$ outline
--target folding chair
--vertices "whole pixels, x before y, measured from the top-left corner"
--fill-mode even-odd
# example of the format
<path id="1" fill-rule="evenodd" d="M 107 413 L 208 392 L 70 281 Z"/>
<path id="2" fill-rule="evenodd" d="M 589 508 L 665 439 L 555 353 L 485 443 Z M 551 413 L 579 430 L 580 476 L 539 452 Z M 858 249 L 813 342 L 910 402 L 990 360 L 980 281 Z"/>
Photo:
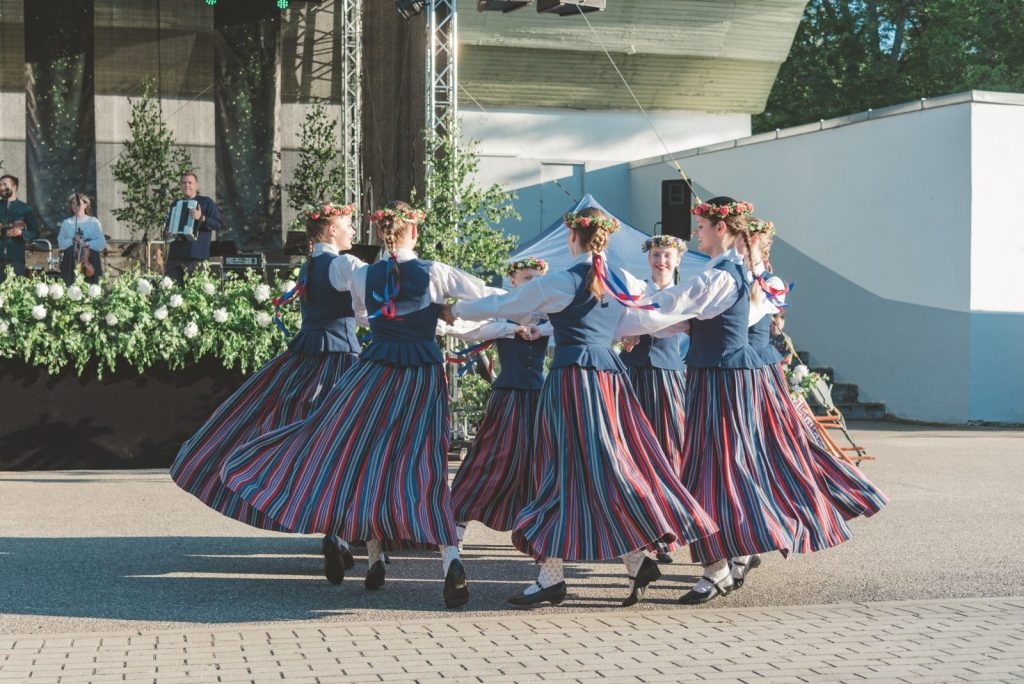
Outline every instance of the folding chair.
<path id="1" fill-rule="evenodd" d="M 819 379 L 811 387 L 807 397 L 808 403 L 817 406 L 825 415 L 813 415 L 818 432 L 829 451 L 838 458 L 858 466 L 864 460 L 875 460 L 875 457 L 868 455 L 865 449 L 857 444 L 852 438 L 846 425 L 845 419 L 839 409 L 834 405 L 831 394 L 831 388 L 824 379 Z M 850 445 L 846 447 L 840 445 L 832 436 L 831 431 L 840 431 Z"/>

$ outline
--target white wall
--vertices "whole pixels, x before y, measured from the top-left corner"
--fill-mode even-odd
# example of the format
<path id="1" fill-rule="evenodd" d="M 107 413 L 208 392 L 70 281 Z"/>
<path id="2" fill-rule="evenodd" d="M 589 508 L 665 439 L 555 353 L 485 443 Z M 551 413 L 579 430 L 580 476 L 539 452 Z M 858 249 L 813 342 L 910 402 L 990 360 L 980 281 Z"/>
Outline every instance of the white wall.
<path id="1" fill-rule="evenodd" d="M 639 111 L 588 111 L 536 109 L 475 110 L 466 102 L 461 115 L 463 140 L 479 140 L 480 167 L 477 180 L 483 186 L 498 183 L 519 196 L 514 206 L 522 217 L 522 222 L 505 222 L 501 228 L 525 241 L 543 230 L 584 194 L 591 193 L 611 211 L 628 219 L 630 205 L 628 169 L 624 162 L 673 149 L 709 144 L 750 134 L 750 116 L 746 114 L 690 112 L 648 112 L 655 131 Z M 639 229 L 651 232 L 654 221 L 634 225 Z"/>
<path id="2" fill-rule="evenodd" d="M 811 350 L 814 364 L 835 366 L 837 381 L 858 383 L 861 400 L 885 402 L 888 412 L 906 418 L 945 422 L 971 421 L 969 385 L 971 274 L 971 104 L 965 103 L 924 109 L 912 102 L 905 113 L 879 112 L 880 118 L 852 117 L 795 129 L 760 136 L 680 156 L 681 167 L 711 194 L 727 194 L 754 202 L 757 215 L 775 221 L 780 233 L 772 263 L 783 278 L 796 282 L 786 323 L 799 348 Z M 634 221 L 642 223 L 660 209 L 660 181 L 679 177 L 663 158 L 632 163 L 630 175 Z"/>

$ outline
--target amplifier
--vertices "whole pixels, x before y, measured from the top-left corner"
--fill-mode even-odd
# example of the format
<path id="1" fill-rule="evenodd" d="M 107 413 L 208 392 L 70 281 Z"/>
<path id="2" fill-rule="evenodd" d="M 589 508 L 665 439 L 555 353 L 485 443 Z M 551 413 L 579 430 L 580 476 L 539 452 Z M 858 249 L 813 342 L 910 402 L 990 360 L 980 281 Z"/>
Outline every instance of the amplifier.
<path id="1" fill-rule="evenodd" d="M 240 253 L 233 255 L 226 255 L 222 257 L 224 270 L 264 269 L 266 264 L 264 253 Z"/>

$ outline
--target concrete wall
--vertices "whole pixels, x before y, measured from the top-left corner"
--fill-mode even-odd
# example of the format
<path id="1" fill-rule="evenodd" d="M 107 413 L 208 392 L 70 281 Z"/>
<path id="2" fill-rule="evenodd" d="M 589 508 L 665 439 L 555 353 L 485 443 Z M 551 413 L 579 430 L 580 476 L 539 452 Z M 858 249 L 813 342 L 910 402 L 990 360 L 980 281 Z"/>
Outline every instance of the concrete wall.
<path id="1" fill-rule="evenodd" d="M 479 140 L 480 168 L 477 181 L 484 186 L 497 182 L 517 194 L 516 208 L 522 217 L 521 222 L 506 222 L 501 228 L 527 241 L 552 223 L 586 193 L 591 193 L 610 211 L 627 217 L 631 207 L 629 170 L 624 162 L 673 149 L 709 144 L 749 134 L 750 118 L 748 114 L 689 112 L 648 112 L 656 132 L 639 111 L 586 111 L 543 109 L 492 109 L 481 111 L 468 104 L 461 114 L 463 140 Z M 633 224 L 639 229 L 652 233 L 655 221 Z"/>
<path id="2" fill-rule="evenodd" d="M 786 324 L 798 347 L 812 351 L 815 364 L 835 366 L 837 381 L 858 383 L 862 400 L 885 402 L 889 413 L 909 419 L 959 423 L 970 421 L 1021 422 L 1024 418 L 1024 393 L 1006 391 L 1024 384 L 1024 363 L 1012 348 L 1024 341 L 1024 295 L 1010 280 L 1014 267 L 1024 263 L 1024 239 L 1018 211 L 1006 211 L 1005 201 L 1015 199 L 1024 167 L 1024 107 L 969 94 L 900 106 L 680 153 L 676 158 L 704 195 L 727 194 L 754 202 L 758 215 L 775 221 L 780 232 L 772 260 L 778 274 L 796 283 Z M 630 164 L 631 218 L 640 227 L 658 218 L 661 181 L 678 177 L 665 157 Z"/>

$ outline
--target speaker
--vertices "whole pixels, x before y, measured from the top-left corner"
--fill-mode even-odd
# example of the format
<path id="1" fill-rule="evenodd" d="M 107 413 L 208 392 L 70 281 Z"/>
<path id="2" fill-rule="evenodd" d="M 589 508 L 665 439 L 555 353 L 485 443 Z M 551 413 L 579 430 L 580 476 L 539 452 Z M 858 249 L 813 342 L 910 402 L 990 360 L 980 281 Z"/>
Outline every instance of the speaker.
<path id="1" fill-rule="evenodd" d="M 590 12 L 604 10 L 606 5 L 605 0 L 538 0 L 537 5 L 537 9 L 538 13 L 553 13 L 560 16 L 570 16 L 577 15 L 583 12 Z"/>
<path id="2" fill-rule="evenodd" d="M 687 241 L 691 238 L 691 213 L 692 195 L 690 187 L 684 179 L 662 181 L 662 187 L 661 226 L 662 234 L 674 236 Z"/>

